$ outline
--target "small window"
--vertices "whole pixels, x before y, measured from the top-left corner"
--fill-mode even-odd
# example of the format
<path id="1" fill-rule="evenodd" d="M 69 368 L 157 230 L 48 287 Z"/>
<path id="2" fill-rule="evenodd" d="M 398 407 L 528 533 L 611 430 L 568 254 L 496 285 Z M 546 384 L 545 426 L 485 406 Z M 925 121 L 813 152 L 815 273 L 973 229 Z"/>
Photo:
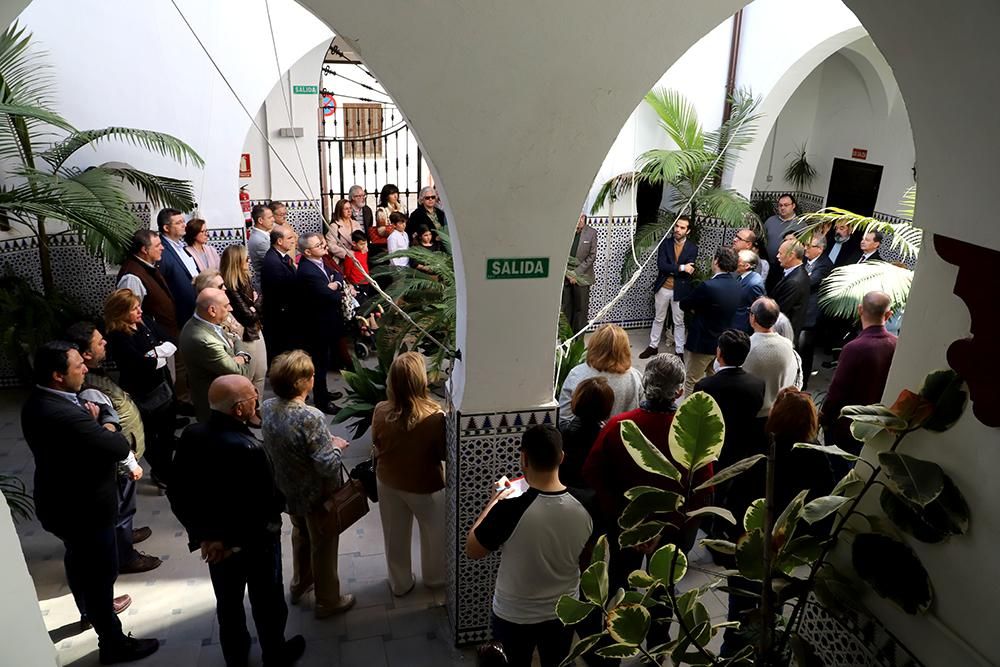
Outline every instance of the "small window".
<path id="1" fill-rule="evenodd" d="M 383 152 L 383 114 L 382 105 L 369 103 L 343 103 L 344 115 L 345 159 L 369 159 L 381 157 Z"/>

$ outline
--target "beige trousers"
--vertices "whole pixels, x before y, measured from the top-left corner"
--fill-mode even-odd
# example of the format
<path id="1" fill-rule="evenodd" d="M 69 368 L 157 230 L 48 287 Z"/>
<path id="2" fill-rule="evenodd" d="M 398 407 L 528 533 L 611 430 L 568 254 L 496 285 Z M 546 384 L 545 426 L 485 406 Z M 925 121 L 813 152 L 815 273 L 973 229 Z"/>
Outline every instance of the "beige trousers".
<path id="1" fill-rule="evenodd" d="M 706 354 L 694 353 L 689 350 L 684 350 L 685 372 L 684 397 L 690 396 L 693 392 L 694 385 L 705 376 L 714 374 L 714 369 L 713 364 L 716 358 L 716 354 Z"/>
<path id="2" fill-rule="evenodd" d="M 293 528 L 291 537 L 292 545 L 292 564 L 293 574 L 291 584 L 291 592 L 296 595 L 304 593 L 311 585 L 315 586 L 316 610 L 323 607 L 332 608 L 339 604 L 341 595 L 338 571 L 338 551 L 339 533 L 332 531 L 324 532 L 322 528 L 327 512 L 321 511 L 311 513 L 304 516 L 290 515 Z"/>
<path id="3" fill-rule="evenodd" d="M 423 583 L 429 587 L 439 587 L 445 584 L 445 489 L 429 494 L 419 494 L 396 490 L 378 481 L 379 510 L 382 523 L 389 581 L 393 595 L 405 594 L 414 584 L 411 562 L 412 523 L 415 516 L 419 527 L 421 567 Z"/>
<path id="4" fill-rule="evenodd" d="M 251 355 L 251 374 L 250 379 L 257 389 L 261 404 L 263 402 L 264 392 L 264 383 L 267 370 L 267 355 L 265 342 L 262 336 L 258 340 L 249 342 L 242 341 L 237 345 L 237 350 L 243 350 L 247 352 Z"/>

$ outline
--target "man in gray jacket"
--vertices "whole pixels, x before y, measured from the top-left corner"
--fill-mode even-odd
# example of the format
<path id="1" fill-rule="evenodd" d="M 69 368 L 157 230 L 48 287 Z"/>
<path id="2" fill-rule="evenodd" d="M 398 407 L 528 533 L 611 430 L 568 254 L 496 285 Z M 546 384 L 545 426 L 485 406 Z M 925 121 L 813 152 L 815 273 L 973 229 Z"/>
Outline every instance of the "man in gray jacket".
<path id="1" fill-rule="evenodd" d="M 577 222 L 574 238 L 569 254 L 579 262 L 573 270 L 576 276 L 586 281 L 586 286 L 573 277 L 565 277 L 562 296 L 562 308 L 574 334 L 583 329 L 588 320 L 590 286 L 594 280 L 593 266 L 596 258 L 597 246 L 597 231 L 587 223 L 587 215 L 582 213 Z"/>

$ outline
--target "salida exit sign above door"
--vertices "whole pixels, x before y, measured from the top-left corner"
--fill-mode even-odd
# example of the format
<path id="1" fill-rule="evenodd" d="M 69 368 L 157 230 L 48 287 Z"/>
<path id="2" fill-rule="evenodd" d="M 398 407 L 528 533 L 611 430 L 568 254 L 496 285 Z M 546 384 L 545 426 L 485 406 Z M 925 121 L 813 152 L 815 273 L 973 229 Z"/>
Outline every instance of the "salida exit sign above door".
<path id="1" fill-rule="evenodd" d="M 549 274 L 549 258 L 488 258 L 486 264 L 486 279 L 529 279 L 546 278 Z"/>
<path id="2" fill-rule="evenodd" d="M 868 149 L 856 148 L 852 148 L 852 159 L 866 160 L 868 153 Z"/>

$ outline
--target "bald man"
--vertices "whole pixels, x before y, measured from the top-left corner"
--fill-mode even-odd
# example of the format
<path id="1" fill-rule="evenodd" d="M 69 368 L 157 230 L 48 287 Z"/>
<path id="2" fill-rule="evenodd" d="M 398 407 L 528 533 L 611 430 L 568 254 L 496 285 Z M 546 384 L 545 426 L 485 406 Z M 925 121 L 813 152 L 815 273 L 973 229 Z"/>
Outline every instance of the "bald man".
<path id="1" fill-rule="evenodd" d="M 847 405 L 867 405 L 879 402 L 883 394 L 898 338 L 886 330 L 885 324 L 892 315 L 891 299 L 885 292 L 873 291 L 866 294 L 858 308 L 863 330 L 855 339 L 844 346 L 822 408 L 820 423 L 824 427 L 826 444 L 836 444 L 847 451 L 858 454 L 863 444 L 851 436 L 848 419 L 840 418 L 840 410 Z"/>
<path id="2" fill-rule="evenodd" d="M 251 381 L 242 375 L 226 374 L 214 379 L 205 394 L 211 411 L 206 421 L 188 426 L 179 440 L 174 463 L 174 477 L 167 493 L 174 513 L 187 531 L 191 551 L 198 551 L 207 563 L 216 598 L 222 652 L 227 665 L 246 665 L 251 644 L 244 609 L 244 597 L 248 591 L 264 665 L 291 665 L 304 653 L 305 641 L 300 634 L 285 641 L 287 608 L 284 596 L 280 535 L 284 500 L 274 483 L 271 466 L 265 451 L 246 424 L 254 414 L 257 392 Z"/>
<path id="3" fill-rule="evenodd" d="M 237 343 L 220 326 L 232 310 L 225 292 L 215 288 L 206 288 L 198 294 L 194 316 L 184 326 L 179 337 L 179 348 L 187 363 L 192 400 L 198 422 L 207 421 L 210 411 L 208 390 L 213 380 L 223 375 L 234 374 L 249 377 L 252 372 L 250 353 L 236 349 Z"/>

